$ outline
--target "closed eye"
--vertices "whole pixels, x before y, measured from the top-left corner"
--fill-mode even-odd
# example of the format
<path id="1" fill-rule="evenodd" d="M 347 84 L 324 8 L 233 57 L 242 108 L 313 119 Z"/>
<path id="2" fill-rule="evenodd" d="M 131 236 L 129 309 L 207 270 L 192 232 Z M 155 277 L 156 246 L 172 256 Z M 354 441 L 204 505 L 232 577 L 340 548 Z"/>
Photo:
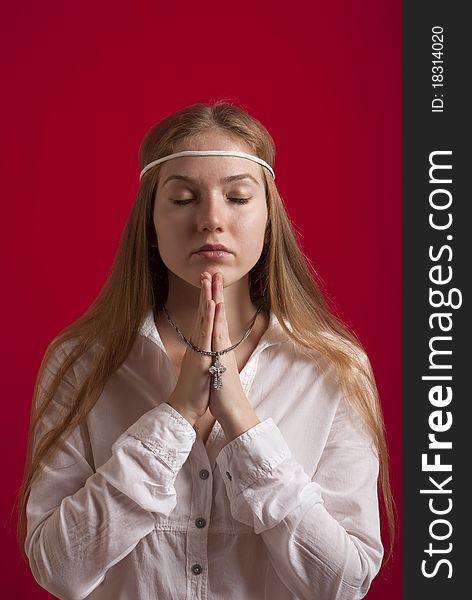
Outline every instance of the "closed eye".
<path id="1" fill-rule="evenodd" d="M 228 199 L 238 204 L 246 204 L 249 200 L 251 198 L 242 198 L 230 197 Z M 195 198 L 189 198 L 191 199 L 180 200 L 177 199 L 172 201 L 178 205 L 184 205 L 189 203 L 193 201 L 194 199 Z"/>
<path id="2" fill-rule="evenodd" d="M 193 197 L 192 199 L 180 200 L 173 200 L 173 202 L 174 204 L 183 205 L 188 203 L 194 200 Z"/>
<path id="3" fill-rule="evenodd" d="M 242 198 L 232 197 L 228 198 L 228 199 L 238 203 L 243 204 L 247 203 L 250 199 L 250 197 L 248 198 Z"/>

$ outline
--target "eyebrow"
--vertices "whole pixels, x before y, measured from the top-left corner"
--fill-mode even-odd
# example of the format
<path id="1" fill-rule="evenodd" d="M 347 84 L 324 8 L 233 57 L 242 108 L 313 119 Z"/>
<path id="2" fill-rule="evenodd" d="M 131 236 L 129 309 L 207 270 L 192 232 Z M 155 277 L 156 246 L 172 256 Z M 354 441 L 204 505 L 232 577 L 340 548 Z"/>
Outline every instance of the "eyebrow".
<path id="1" fill-rule="evenodd" d="M 238 180 L 249 178 L 258 185 L 260 185 L 256 178 L 248 173 L 244 173 L 242 174 L 234 175 L 226 177 L 220 179 L 220 183 L 227 183 Z M 197 182 L 198 180 L 194 178 L 188 176 L 180 175 L 171 175 L 165 179 L 162 185 L 164 185 L 172 180 L 181 180 L 191 182 Z"/>

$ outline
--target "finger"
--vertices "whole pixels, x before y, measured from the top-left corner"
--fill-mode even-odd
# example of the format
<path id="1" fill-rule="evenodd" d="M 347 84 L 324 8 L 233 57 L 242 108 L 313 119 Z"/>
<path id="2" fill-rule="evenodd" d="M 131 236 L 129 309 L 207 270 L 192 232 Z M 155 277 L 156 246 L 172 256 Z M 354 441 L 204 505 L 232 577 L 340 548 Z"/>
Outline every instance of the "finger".
<path id="1" fill-rule="evenodd" d="M 203 298 L 202 315 L 199 340 L 199 346 L 202 350 L 211 351 L 211 346 L 215 309 L 215 303 L 211 296 L 211 285 L 208 278 L 204 277 L 202 280 L 202 290 Z"/>
<path id="2" fill-rule="evenodd" d="M 208 279 L 205 273 L 201 273 L 201 280 L 199 304 L 194 329 L 190 340 L 196 345 L 203 350 L 209 350 L 210 348 L 214 316 L 214 302 L 213 305 L 208 301 L 211 300 L 208 290 Z"/>
<path id="3" fill-rule="evenodd" d="M 200 286 L 199 303 L 197 311 L 197 315 L 194 328 L 194 331 L 192 335 L 193 340 L 199 340 L 199 333 L 203 317 L 204 294 L 203 277 L 203 273 L 201 273 Z"/>
<path id="4" fill-rule="evenodd" d="M 201 314 L 201 311 L 203 303 L 203 297 L 204 293 L 203 286 L 203 273 L 201 274 L 200 283 L 200 289 L 199 300 L 198 313 Z"/>
<path id="5" fill-rule="evenodd" d="M 215 302 L 215 311 L 218 311 L 217 317 L 218 337 L 223 343 L 224 347 L 231 345 L 229 338 L 228 326 L 225 312 L 224 295 L 224 277 L 222 272 L 218 272 L 216 276 L 216 282 L 214 298 Z"/>
<path id="6" fill-rule="evenodd" d="M 224 300 L 223 291 L 223 282 L 224 284 L 223 275 L 221 272 L 218 272 L 213 275 L 212 286 L 212 290 L 213 298 L 216 304 Z"/>
<path id="7" fill-rule="evenodd" d="M 201 279 L 207 279 L 211 282 L 212 277 L 210 273 L 206 272 L 202 272 L 201 275 Z"/>
<path id="8" fill-rule="evenodd" d="M 222 350 L 232 345 L 229 336 L 228 325 L 226 316 L 224 298 L 215 305 L 215 318 L 214 322 L 212 342 L 214 350 Z M 221 290 L 219 288 L 219 294 L 222 298 L 222 285 L 220 281 Z"/>

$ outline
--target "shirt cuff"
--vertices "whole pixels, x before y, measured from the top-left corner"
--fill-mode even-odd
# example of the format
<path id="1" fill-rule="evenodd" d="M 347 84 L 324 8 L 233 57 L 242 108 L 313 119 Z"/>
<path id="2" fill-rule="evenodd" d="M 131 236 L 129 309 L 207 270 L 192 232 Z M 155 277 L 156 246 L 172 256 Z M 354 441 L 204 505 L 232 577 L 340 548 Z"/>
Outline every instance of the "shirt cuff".
<path id="1" fill-rule="evenodd" d="M 291 457 L 291 452 L 279 429 L 271 417 L 254 426 L 223 447 L 216 460 L 226 486 L 227 493 L 230 500 L 239 494 L 259 479 L 269 477 L 274 469 L 285 460 Z"/>
<path id="2" fill-rule="evenodd" d="M 136 439 L 159 460 L 169 467 L 175 473 L 179 471 L 183 465 L 196 438 L 196 432 L 193 426 L 180 413 L 167 403 L 163 402 L 155 408 L 147 412 L 127 429 L 127 433 Z"/>
<path id="3" fill-rule="evenodd" d="M 114 487 L 129 497 L 146 510 L 167 515 L 174 509 L 176 502 L 175 480 L 188 457 L 196 437 L 196 431 L 185 418 L 167 403 L 163 403 L 145 413 L 116 440 L 112 447 L 112 457 L 96 470 Z"/>
<path id="4" fill-rule="evenodd" d="M 315 504 L 323 503 L 320 486 L 310 480 L 303 468 L 293 456 L 281 432 L 272 419 L 268 418 L 234 439 L 221 450 L 216 460 L 223 478 L 233 518 L 254 528 L 255 533 L 259 534 L 278 525 L 288 518 L 292 524 L 301 519 L 306 510 Z"/>

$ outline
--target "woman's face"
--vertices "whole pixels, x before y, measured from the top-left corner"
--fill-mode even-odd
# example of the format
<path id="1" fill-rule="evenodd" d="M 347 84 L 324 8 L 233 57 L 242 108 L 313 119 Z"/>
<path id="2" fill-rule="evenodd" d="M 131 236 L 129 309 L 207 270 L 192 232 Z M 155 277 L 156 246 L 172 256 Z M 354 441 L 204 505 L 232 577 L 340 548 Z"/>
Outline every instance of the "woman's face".
<path id="1" fill-rule="evenodd" d="M 264 184 L 261 171 L 262 167 L 253 161 L 243 158 L 219 155 L 211 156 L 181 157 L 164 162 L 161 167 L 158 186 L 156 190 L 153 216 L 159 252 L 164 263 L 173 274 L 200 288 L 200 275 L 203 270 L 213 274 L 219 271 L 223 273 L 225 287 L 243 278 L 257 262 L 262 252 L 268 213 L 266 203 Z M 235 150 L 253 154 L 252 150 L 243 142 L 217 130 L 211 130 L 198 135 L 176 148 L 175 152 L 186 150 Z M 222 244 L 231 252 L 220 258 L 203 256 L 195 253 L 203 244 Z"/>

